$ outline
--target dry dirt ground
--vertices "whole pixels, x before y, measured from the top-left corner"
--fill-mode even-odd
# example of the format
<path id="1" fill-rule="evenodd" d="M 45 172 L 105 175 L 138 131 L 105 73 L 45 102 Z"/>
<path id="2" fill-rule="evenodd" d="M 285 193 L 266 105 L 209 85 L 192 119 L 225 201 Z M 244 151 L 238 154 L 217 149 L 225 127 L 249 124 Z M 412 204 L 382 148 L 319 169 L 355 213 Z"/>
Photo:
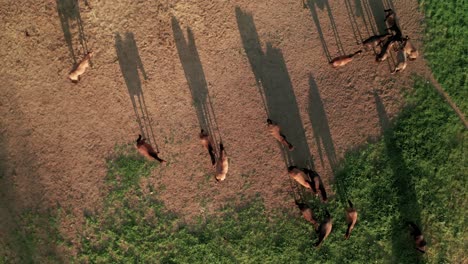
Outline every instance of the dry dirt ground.
<path id="1" fill-rule="evenodd" d="M 423 58 L 412 62 L 404 73 L 389 75 L 394 60 L 376 64 L 373 51 L 367 51 L 343 68 L 333 69 L 328 65 L 329 59 L 358 50 L 362 40 L 384 30 L 383 9 L 391 7 L 396 10 L 403 33 L 410 36 L 420 50 L 423 18 L 416 0 L 320 0 L 303 3 L 299 0 L 253 1 L 246 0 L 148 1 L 121 0 L 117 1 L 79 1 L 79 7 L 71 0 L 53 1 L 3 0 L 0 12 L 0 56 L 2 64 L 0 71 L 0 143 L 1 173 L 0 236 L 4 237 L 14 223 L 15 215 L 25 209 L 61 207 L 73 215 L 62 222 L 60 230 L 76 244 L 84 209 L 93 210 L 100 207 L 105 193 L 106 160 L 116 144 L 132 143 L 141 132 L 159 147 L 161 158 L 168 160 L 168 166 L 155 169 L 148 181 L 155 186 L 165 186 L 160 196 L 168 208 L 188 221 L 196 215 L 211 213 L 227 202 L 260 194 L 268 207 L 293 207 L 293 201 L 285 163 L 313 167 L 320 173 L 329 191 L 334 171 L 344 153 L 378 137 L 381 132 L 375 100 L 382 101 L 389 116 L 394 116 L 403 105 L 402 90 L 411 86 L 411 74 L 427 72 Z M 222 140 L 230 159 L 229 175 L 223 183 L 215 183 L 209 157 L 197 139 L 200 128 L 210 131 L 217 141 Z M 293 152 L 284 152 L 266 130 L 267 116 L 283 125 L 284 133 L 295 147 Z M 76 85 L 67 79 L 67 74 L 89 49 L 95 51 L 92 66 Z"/>

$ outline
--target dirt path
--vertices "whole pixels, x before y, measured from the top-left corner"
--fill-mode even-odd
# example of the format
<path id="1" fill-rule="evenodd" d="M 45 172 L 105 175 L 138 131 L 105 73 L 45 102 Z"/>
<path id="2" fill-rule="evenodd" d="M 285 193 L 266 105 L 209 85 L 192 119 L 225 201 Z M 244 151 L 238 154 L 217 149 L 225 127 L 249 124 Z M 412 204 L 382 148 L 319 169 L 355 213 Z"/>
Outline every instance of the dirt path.
<path id="1" fill-rule="evenodd" d="M 394 116 L 404 103 L 401 99 L 400 88 L 411 87 L 411 73 L 422 73 L 424 65 L 421 61 L 412 62 L 406 72 L 393 76 L 389 75 L 395 57 L 377 65 L 372 51 L 365 52 L 344 68 L 333 69 L 327 64 L 331 58 L 358 50 L 362 40 L 383 30 L 383 8 L 393 7 L 398 13 L 403 31 L 420 47 L 422 17 L 416 0 L 399 1 L 383 0 L 339 1 L 308 1 L 305 6 L 299 1 L 220 1 L 121 1 L 117 4 L 106 1 L 88 1 L 92 8 L 83 4 L 76 6 L 71 0 L 59 2 L 59 6 L 53 1 L 9 0 L 0 11 L 0 21 L 4 27 L 0 34 L 0 54 L 3 64 L 0 74 L 0 106 L 5 166 L 0 186 L 8 186 L 10 200 L 15 200 L 19 208 L 51 207 L 59 205 L 70 215 L 62 224 L 62 231 L 72 237 L 80 226 L 84 209 L 98 208 L 105 193 L 104 179 L 106 172 L 105 160 L 115 145 L 133 142 L 140 132 L 161 150 L 161 157 L 169 161 L 168 166 L 154 171 L 149 183 L 164 189 L 160 194 L 166 205 L 189 221 L 199 214 L 210 214 L 229 200 L 241 200 L 258 194 L 264 199 L 268 208 L 294 206 L 286 166 L 290 164 L 315 168 L 322 176 L 329 192 L 334 170 L 345 152 L 379 136 L 380 128 L 374 94 L 379 95 L 390 117 Z M 215 184 L 209 157 L 199 143 L 198 134 L 203 127 L 218 140 L 222 139 L 230 159 L 230 170 L 225 183 Z M 77 85 L 65 78 L 72 66 L 89 50 L 97 51 L 92 66 Z M 287 137 L 296 148 L 291 152 L 284 152 L 266 130 L 267 116 L 281 124 Z"/>

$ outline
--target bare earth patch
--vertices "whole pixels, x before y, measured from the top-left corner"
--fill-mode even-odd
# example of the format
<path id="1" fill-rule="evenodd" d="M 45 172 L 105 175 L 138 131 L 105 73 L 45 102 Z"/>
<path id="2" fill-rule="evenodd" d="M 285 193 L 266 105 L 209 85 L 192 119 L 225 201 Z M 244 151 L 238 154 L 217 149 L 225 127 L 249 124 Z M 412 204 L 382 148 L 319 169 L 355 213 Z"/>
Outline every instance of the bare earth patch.
<path id="1" fill-rule="evenodd" d="M 3 28 L 0 34 L 1 56 L 0 93 L 1 204 L 0 237 L 4 236 L 14 223 L 15 214 L 26 208 L 50 208 L 58 205 L 74 217 L 66 217 L 61 225 L 61 232 L 76 244 L 84 210 L 98 209 L 106 191 L 104 179 L 106 173 L 105 161 L 116 144 L 132 143 L 141 132 L 159 149 L 161 158 L 168 160 L 168 166 L 155 169 L 147 184 L 165 188 L 160 195 L 166 206 L 188 221 L 201 214 L 210 214 L 227 202 L 261 194 L 268 208 L 292 207 L 294 203 L 281 147 L 268 133 L 265 122 L 268 117 L 280 123 L 288 139 L 296 148 L 285 159 L 291 164 L 314 167 L 322 176 L 328 191 L 333 179 L 333 172 L 345 152 L 379 136 L 381 130 L 375 100 L 377 94 L 392 118 L 403 105 L 401 90 L 411 86 L 411 73 L 425 74 L 427 67 L 423 58 L 410 62 L 406 72 L 390 75 L 396 60 L 395 53 L 388 61 L 377 64 L 373 50 L 364 52 L 343 68 L 332 69 L 328 59 L 358 51 L 362 40 L 383 30 L 384 8 L 394 8 L 404 35 L 409 35 L 418 49 L 422 48 L 422 17 L 416 1 L 367 0 L 349 1 L 310 1 L 304 5 L 299 1 L 221 1 L 119 1 L 79 2 L 80 7 L 74 7 L 73 2 L 35 1 L 23 0 L 4 3 L 0 15 Z M 197 139 L 201 128 L 208 129 L 217 140 L 222 140 L 230 160 L 230 168 L 225 182 L 216 183 L 208 154 Z M 89 50 L 96 51 L 91 67 L 76 85 L 66 78 L 73 65 Z"/>

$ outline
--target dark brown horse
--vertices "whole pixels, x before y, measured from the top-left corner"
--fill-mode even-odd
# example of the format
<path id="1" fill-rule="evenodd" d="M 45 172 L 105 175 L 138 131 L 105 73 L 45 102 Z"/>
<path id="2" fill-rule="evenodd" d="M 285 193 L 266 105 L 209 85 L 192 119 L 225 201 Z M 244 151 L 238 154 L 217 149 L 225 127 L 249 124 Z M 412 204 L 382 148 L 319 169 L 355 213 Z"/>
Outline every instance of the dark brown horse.
<path id="1" fill-rule="evenodd" d="M 149 159 L 154 159 L 162 163 L 166 163 L 166 161 L 158 157 L 158 153 L 152 148 L 153 147 L 144 141 L 146 141 L 140 134 L 138 138 L 136 141 L 136 146 L 140 154 Z"/>
<path id="2" fill-rule="evenodd" d="M 427 243 L 425 240 L 423 235 L 421 231 L 416 224 L 412 222 L 408 222 L 408 224 L 411 228 L 412 229 L 410 234 L 411 234 L 413 238 L 415 243 L 415 247 L 419 252 L 424 253 L 426 252 L 426 247 Z"/>
<path id="3" fill-rule="evenodd" d="M 201 131 L 200 135 L 199 135 L 202 146 L 206 149 L 207 149 L 210 156 L 211 161 L 212 165 L 215 165 L 216 160 L 215 159 L 215 155 L 214 150 L 211 138 L 202 128 Z"/>
<path id="4" fill-rule="evenodd" d="M 309 222 L 313 225 L 315 230 L 318 230 L 318 224 L 315 218 L 312 210 L 308 205 L 304 203 L 300 203 L 300 202 L 296 200 L 295 202 L 298 207 L 300 210 L 305 220 Z"/>
<path id="5" fill-rule="evenodd" d="M 326 213 L 326 217 L 322 223 L 321 223 L 317 232 L 318 232 L 319 240 L 313 245 L 316 247 L 320 246 L 327 237 L 328 237 L 332 230 L 332 219 L 327 209 Z"/>

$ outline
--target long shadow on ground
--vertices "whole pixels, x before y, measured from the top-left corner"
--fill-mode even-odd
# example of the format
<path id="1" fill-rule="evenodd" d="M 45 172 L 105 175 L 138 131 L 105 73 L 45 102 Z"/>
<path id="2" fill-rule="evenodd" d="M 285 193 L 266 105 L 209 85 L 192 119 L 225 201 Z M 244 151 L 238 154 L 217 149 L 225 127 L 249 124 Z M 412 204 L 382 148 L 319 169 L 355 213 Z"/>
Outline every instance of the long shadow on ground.
<path id="1" fill-rule="evenodd" d="M 384 9 L 388 9 L 384 6 L 384 4 L 382 0 L 367 0 L 367 5 L 371 11 L 367 13 L 372 13 L 372 16 L 374 20 L 375 26 L 375 30 L 377 34 L 382 34 L 386 33 L 386 26 L 384 21 L 385 17 Z M 370 20 L 370 15 L 369 18 Z"/>
<path id="2" fill-rule="evenodd" d="M 123 39 L 118 32 L 115 36 L 115 46 L 119 63 L 123 77 L 125 81 L 135 114 L 137 122 L 139 126 L 141 135 L 148 139 L 150 143 L 154 144 L 158 153 L 160 151 L 156 142 L 152 126 L 152 122 L 148 112 L 142 87 L 142 83 L 139 74 L 140 70 L 145 80 L 146 80 L 147 76 L 140 56 L 138 50 L 134 35 L 134 34 L 128 31 Z"/>
<path id="3" fill-rule="evenodd" d="M 246 13 L 237 6 L 236 11 L 237 22 L 243 45 L 256 80 L 259 91 L 264 101 L 265 107 L 268 117 L 280 125 L 284 134 L 294 147 L 293 151 L 286 151 L 287 161 L 287 165 L 295 165 L 299 167 L 306 167 L 313 168 L 313 163 L 308 144 L 306 138 L 296 99 L 288 72 L 281 50 L 273 47 L 271 43 L 266 42 L 266 52 L 262 50 L 259 37 L 251 14 Z"/>
<path id="4" fill-rule="evenodd" d="M 323 49 L 328 61 L 331 61 L 332 57 L 328 48 L 328 46 L 323 33 L 321 24 L 318 16 L 317 7 L 321 10 L 326 9 L 330 22 L 331 28 L 333 31 L 335 42 L 337 49 L 339 55 L 345 55 L 345 51 L 342 45 L 340 38 L 330 6 L 328 0 L 307 0 L 307 6 L 311 13 L 312 18 L 316 27 Z"/>
<path id="5" fill-rule="evenodd" d="M 393 263 L 418 263 L 422 260 L 418 256 L 418 254 L 414 248 L 414 242 L 410 240 L 408 233 L 408 228 L 405 221 L 416 222 L 418 226 L 421 226 L 421 217 L 420 208 L 417 199 L 416 192 L 412 178 L 412 175 L 416 175 L 419 173 L 418 168 L 410 167 L 411 164 L 406 164 L 402 151 L 398 145 L 397 140 L 397 136 L 392 127 L 384 106 L 378 94 L 374 91 L 374 96 L 380 124 L 384 135 L 384 140 L 390 165 L 392 169 L 393 179 L 393 188 L 397 194 L 398 215 L 394 219 L 392 227 L 392 243 Z M 406 113 L 403 111 L 402 116 Z"/>
<path id="6" fill-rule="evenodd" d="M 322 165 L 324 165 L 322 149 L 324 149 L 328 159 L 328 161 L 333 171 L 335 170 L 337 165 L 337 161 L 335 149 L 333 141 L 328 123 L 328 119 L 326 115 L 325 109 L 320 95 L 320 92 L 314 79 L 312 75 L 309 75 L 309 108 L 308 110 L 311 123 L 315 140 Z"/>
<path id="7" fill-rule="evenodd" d="M 175 41 L 181 63 L 183 67 L 185 76 L 192 96 L 193 103 L 195 107 L 200 127 L 202 129 L 208 132 L 216 142 L 218 142 L 217 138 L 221 139 L 219 128 L 218 128 L 207 85 L 207 83 L 202 65 L 197 49 L 193 33 L 189 26 L 187 29 L 187 37 L 186 39 L 177 19 L 173 16 L 172 21 L 172 27 Z"/>
<path id="8" fill-rule="evenodd" d="M 36 155 L 30 148 L 30 142 L 25 138 L 13 145 L 19 155 L 7 157 L 13 150 L 8 148 L 7 141 L 15 139 L 9 139 L 0 131 L 0 262 L 9 263 L 43 263 L 47 262 L 61 263 L 65 261 L 62 257 L 63 250 L 59 250 L 58 241 L 61 237 L 57 228 L 56 216 L 51 213 L 56 208 L 45 208 L 44 202 L 47 200 L 45 187 L 36 173 L 38 165 Z M 22 115 L 16 117 L 21 120 Z"/>
<path id="9" fill-rule="evenodd" d="M 57 7 L 57 11 L 59 16 L 64 36 L 66 42 L 72 59 L 74 64 L 78 63 L 77 62 L 75 52 L 72 41 L 72 33 L 70 28 L 74 28 L 73 22 L 74 24 L 75 22 L 78 29 L 79 39 L 84 54 L 88 54 L 88 50 L 86 38 L 84 31 L 84 28 L 80 13 L 79 2 L 78 0 L 56 0 Z"/>
<path id="10" fill-rule="evenodd" d="M 352 7 L 351 0 L 345 0 L 348 10 L 348 15 L 354 19 L 358 17 L 362 18 L 367 31 L 364 35 L 378 34 L 382 34 L 386 33 L 386 25 L 384 21 L 385 17 L 384 9 L 395 9 L 391 0 L 354 0 L 354 13 Z"/>

